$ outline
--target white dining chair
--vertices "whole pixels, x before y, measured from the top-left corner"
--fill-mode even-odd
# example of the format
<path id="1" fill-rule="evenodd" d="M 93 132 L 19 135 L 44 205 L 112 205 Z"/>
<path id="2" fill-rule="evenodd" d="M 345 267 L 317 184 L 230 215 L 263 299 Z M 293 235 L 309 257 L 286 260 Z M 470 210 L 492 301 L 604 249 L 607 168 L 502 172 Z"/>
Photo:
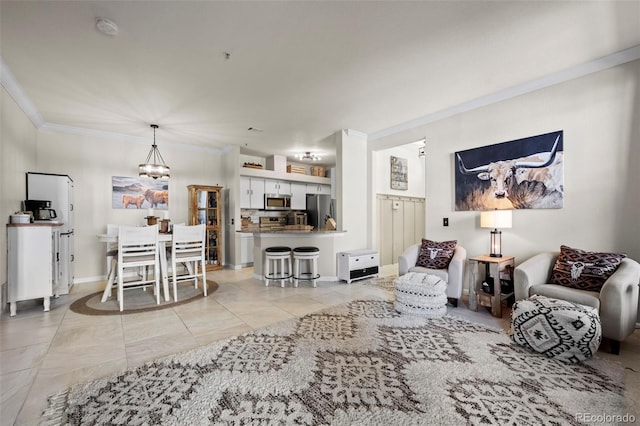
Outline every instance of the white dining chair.
<path id="1" fill-rule="evenodd" d="M 124 289 L 145 287 L 153 283 L 156 299 L 156 303 L 160 304 L 160 263 L 158 249 L 158 225 L 144 227 L 128 226 L 120 226 L 118 237 L 118 259 L 117 266 L 118 298 L 120 311 L 123 311 Z M 136 276 L 136 280 L 124 282 L 124 269 L 129 268 L 149 267 L 147 266 L 153 266 L 153 279 L 149 279 L 147 273 L 140 277 Z"/>
<path id="2" fill-rule="evenodd" d="M 172 277 L 174 300 L 177 301 L 177 285 L 178 281 L 194 281 L 194 287 L 197 288 L 198 284 L 198 278 L 202 278 L 204 296 L 207 296 L 205 246 L 205 239 L 206 235 L 205 224 L 188 226 L 182 225 L 174 225 L 173 230 L 171 254 L 171 263 Z M 185 265 L 185 267 L 182 274 L 178 274 L 177 266 L 180 262 Z M 193 261 L 193 265 L 189 264 Z"/>
<path id="3" fill-rule="evenodd" d="M 117 242 L 108 242 L 106 252 L 107 274 L 107 283 L 101 301 L 105 302 L 111 294 L 112 289 L 112 285 L 115 281 L 115 277 L 118 253 L 118 246 Z M 113 224 L 107 224 L 107 230 L 106 235 L 109 237 L 118 237 L 119 225 Z"/>

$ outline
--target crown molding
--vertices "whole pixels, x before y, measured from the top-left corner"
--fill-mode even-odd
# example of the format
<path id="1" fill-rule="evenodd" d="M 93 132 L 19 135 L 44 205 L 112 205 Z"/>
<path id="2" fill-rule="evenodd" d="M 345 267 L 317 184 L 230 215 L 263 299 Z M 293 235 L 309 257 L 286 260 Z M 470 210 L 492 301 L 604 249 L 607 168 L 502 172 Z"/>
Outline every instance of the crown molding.
<path id="1" fill-rule="evenodd" d="M 553 73 L 549 75 L 480 97 L 464 103 L 448 108 L 369 134 L 368 140 L 372 142 L 396 134 L 429 124 L 463 113 L 529 93 L 548 87 L 572 80 L 610 68 L 640 59 L 640 44 L 630 48 L 622 50 L 606 56 Z M 383 148 L 384 143 L 377 148 Z"/>
<path id="2" fill-rule="evenodd" d="M 27 116 L 33 124 L 38 129 L 43 125 L 44 121 L 43 117 L 19 84 L 14 75 L 2 57 L 0 55 L 0 82 L 7 92 L 14 100 Z"/>

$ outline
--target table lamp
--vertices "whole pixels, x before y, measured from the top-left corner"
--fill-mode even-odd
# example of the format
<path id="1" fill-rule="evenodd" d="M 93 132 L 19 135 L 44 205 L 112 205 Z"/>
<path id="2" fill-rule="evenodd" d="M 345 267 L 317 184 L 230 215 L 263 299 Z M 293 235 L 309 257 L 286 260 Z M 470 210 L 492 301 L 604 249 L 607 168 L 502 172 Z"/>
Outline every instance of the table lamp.
<path id="1" fill-rule="evenodd" d="M 481 211 L 480 222 L 480 226 L 483 228 L 494 228 L 491 233 L 490 257 L 502 257 L 501 248 L 501 232 L 498 228 L 512 228 L 512 210 L 495 210 L 485 211 Z"/>

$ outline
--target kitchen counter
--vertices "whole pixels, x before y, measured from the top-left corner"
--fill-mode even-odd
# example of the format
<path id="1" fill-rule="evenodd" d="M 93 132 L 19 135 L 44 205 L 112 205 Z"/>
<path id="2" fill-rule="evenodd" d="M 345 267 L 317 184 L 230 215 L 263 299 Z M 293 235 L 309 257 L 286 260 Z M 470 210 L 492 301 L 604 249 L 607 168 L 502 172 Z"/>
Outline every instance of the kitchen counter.
<path id="1" fill-rule="evenodd" d="M 326 229 L 312 230 L 290 229 L 276 229 L 262 228 L 257 227 L 253 228 L 248 228 L 235 231 L 240 233 L 265 234 L 273 233 L 274 234 L 312 234 L 316 235 L 331 234 L 337 234 L 346 232 L 347 231 L 331 230 Z"/>
<path id="2" fill-rule="evenodd" d="M 253 233 L 254 251 L 254 257 L 253 262 L 255 279 L 264 280 L 263 266 L 265 257 L 264 252 L 266 248 L 276 246 L 287 246 L 293 249 L 302 246 L 312 246 L 317 247 L 320 251 L 320 255 L 318 261 L 318 271 L 320 275 L 320 281 L 337 281 L 336 262 L 336 254 L 338 251 L 338 240 L 347 232 L 342 230 L 314 230 L 310 231 L 292 230 L 261 230 L 257 228 L 257 231 L 237 231 L 240 232 L 249 232 Z M 306 281 L 302 281 L 300 285 L 305 285 Z"/>
<path id="3" fill-rule="evenodd" d="M 62 222 L 56 221 L 38 221 L 40 222 L 28 223 L 9 223 L 5 225 L 8 227 L 43 227 L 41 226 L 50 227 L 56 227 L 61 226 L 64 224 Z"/>

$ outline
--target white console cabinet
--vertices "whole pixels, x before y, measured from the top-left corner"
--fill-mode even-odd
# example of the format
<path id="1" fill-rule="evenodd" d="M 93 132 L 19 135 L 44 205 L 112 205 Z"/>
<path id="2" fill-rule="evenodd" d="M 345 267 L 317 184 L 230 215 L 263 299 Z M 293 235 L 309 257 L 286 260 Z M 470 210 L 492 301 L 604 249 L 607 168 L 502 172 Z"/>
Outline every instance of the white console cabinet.
<path id="1" fill-rule="evenodd" d="M 16 316 L 17 302 L 27 300 L 43 298 L 44 311 L 50 311 L 50 297 L 54 295 L 55 284 L 54 280 L 57 274 L 57 242 L 59 238 L 59 231 L 55 226 L 34 224 L 7 225 L 7 254 L 8 276 L 8 301 L 10 305 L 10 316 Z"/>
<path id="2" fill-rule="evenodd" d="M 354 280 L 368 278 L 377 275 L 379 271 L 379 254 L 377 250 L 364 249 L 337 253 L 337 267 L 338 279 L 347 281 L 349 283 Z"/>

